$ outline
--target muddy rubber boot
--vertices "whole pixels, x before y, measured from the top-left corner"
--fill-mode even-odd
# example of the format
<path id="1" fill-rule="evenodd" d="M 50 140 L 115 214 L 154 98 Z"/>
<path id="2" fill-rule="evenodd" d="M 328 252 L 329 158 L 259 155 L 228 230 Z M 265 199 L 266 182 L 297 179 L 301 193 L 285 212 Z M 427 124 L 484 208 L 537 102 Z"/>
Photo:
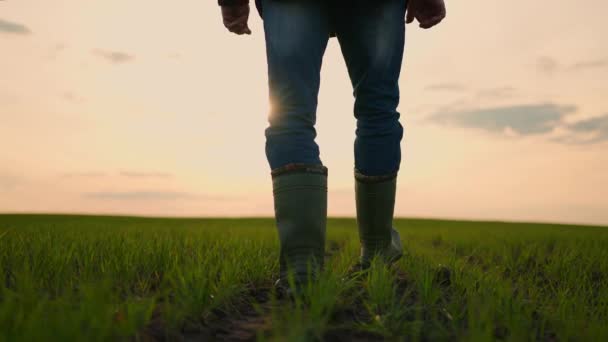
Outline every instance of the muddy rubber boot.
<path id="1" fill-rule="evenodd" d="M 273 170 L 273 186 L 275 217 L 280 243 L 280 277 L 276 285 L 287 286 L 288 272 L 293 272 L 296 288 L 309 281 L 309 271 L 311 279 L 315 279 L 323 266 L 327 215 L 327 168 L 319 165 L 306 168 L 298 168 L 290 170 Z"/>
<path id="2" fill-rule="evenodd" d="M 370 177 L 355 173 L 355 187 L 356 199 L 357 221 L 361 246 L 361 253 L 359 266 L 362 271 L 369 268 L 371 260 L 377 255 L 383 258 L 386 263 L 390 264 L 401 258 L 403 254 L 403 249 L 399 234 L 393 227 L 393 219 L 396 191 L 396 176 L 388 177 Z"/>

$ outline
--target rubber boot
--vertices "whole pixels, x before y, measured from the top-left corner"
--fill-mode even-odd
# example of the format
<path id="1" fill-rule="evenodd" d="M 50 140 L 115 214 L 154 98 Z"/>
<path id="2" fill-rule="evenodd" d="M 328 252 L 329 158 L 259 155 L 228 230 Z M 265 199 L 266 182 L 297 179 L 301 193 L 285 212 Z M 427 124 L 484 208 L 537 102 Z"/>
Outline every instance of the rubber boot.
<path id="1" fill-rule="evenodd" d="M 296 287 L 303 284 L 310 278 L 315 279 L 323 266 L 327 216 L 327 168 L 320 166 L 315 166 L 310 168 L 298 168 L 281 172 L 279 170 L 273 171 L 273 186 L 275 217 L 280 243 L 280 277 L 276 284 L 285 286 L 288 282 L 288 273 L 293 272 Z"/>
<path id="2" fill-rule="evenodd" d="M 361 245 L 360 268 L 363 270 L 369 268 L 372 259 L 377 256 L 382 257 L 385 262 L 390 264 L 401 258 L 403 254 L 403 249 L 399 234 L 393 227 L 393 219 L 396 191 L 396 175 L 384 177 L 367 177 L 355 172 L 355 184 L 357 219 L 358 228 Z"/>

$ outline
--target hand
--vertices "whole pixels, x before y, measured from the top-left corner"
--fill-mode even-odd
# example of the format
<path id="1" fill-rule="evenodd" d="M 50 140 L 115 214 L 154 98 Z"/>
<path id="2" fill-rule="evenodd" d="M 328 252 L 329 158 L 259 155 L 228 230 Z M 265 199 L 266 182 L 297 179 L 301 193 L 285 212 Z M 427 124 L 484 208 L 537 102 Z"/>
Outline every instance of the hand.
<path id="1" fill-rule="evenodd" d="M 406 22 L 407 24 L 412 23 L 417 18 L 421 28 L 426 29 L 433 27 L 442 21 L 446 16 L 446 9 L 444 0 L 409 0 L 407 11 Z"/>
<path id="2" fill-rule="evenodd" d="M 229 31 L 239 35 L 246 34 L 251 34 L 251 31 L 248 26 L 248 19 L 250 11 L 249 3 L 244 5 L 228 6 L 221 6 L 223 21 L 224 25 Z"/>

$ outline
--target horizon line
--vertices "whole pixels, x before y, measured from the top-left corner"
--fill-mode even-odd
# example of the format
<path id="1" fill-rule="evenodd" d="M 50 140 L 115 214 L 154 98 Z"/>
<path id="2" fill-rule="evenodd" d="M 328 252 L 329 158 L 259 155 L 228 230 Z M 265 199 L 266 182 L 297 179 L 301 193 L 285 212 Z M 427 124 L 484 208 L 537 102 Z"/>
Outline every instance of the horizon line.
<path id="1" fill-rule="evenodd" d="M 0 216 L 75 216 L 98 217 L 117 217 L 130 218 L 153 219 L 173 219 L 177 220 L 182 219 L 186 220 L 191 219 L 207 220 L 228 219 L 244 220 L 251 219 L 263 219 L 274 220 L 274 217 L 270 215 L 261 215 L 257 216 L 253 215 L 231 216 L 205 216 L 175 215 L 167 215 L 163 216 L 155 215 L 117 213 L 75 212 L 46 212 L 42 211 L 36 212 L 19 211 L 11 212 L 6 212 L 0 211 Z M 587 227 L 608 228 L 607 224 L 598 224 L 571 222 L 561 222 L 537 220 L 533 221 L 503 220 L 505 219 L 481 219 L 461 218 L 439 217 L 405 216 L 395 216 L 394 220 L 443 221 L 481 223 L 527 224 L 538 225 L 570 226 Z M 326 219 L 343 219 L 356 220 L 356 216 L 332 216 L 328 215 Z"/>

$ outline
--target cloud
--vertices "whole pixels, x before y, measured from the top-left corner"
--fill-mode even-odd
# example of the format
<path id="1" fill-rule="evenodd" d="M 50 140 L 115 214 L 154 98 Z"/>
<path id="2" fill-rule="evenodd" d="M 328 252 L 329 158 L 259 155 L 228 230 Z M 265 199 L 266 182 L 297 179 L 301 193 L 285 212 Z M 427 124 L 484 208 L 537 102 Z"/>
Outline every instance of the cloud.
<path id="1" fill-rule="evenodd" d="M 92 51 L 96 55 L 105 59 L 110 62 L 114 64 L 120 64 L 128 62 L 133 60 L 134 56 L 123 52 L 117 51 L 112 51 L 97 49 L 96 49 Z"/>
<path id="2" fill-rule="evenodd" d="M 0 191 L 4 192 L 5 191 L 7 192 L 15 189 L 23 182 L 23 178 L 22 177 L 12 173 L 9 173 L 0 171 Z"/>
<path id="3" fill-rule="evenodd" d="M 578 143 L 578 144 L 608 142 L 608 113 L 602 116 L 590 118 L 569 124 L 567 127 L 571 134 L 569 135 L 558 139 L 557 141 L 568 143 Z"/>
<path id="4" fill-rule="evenodd" d="M 582 61 L 573 64 L 569 66 L 560 64 L 555 58 L 544 56 L 537 59 L 536 66 L 537 70 L 541 73 L 551 76 L 557 72 L 570 71 L 582 71 L 592 69 L 604 68 L 608 67 L 608 58 L 599 59 Z"/>
<path id="5" fill-rule="evenodd" d="M 76 103 L 80 103 L 84 102 L 84 98 L 75 93 L 70 91 L 67 91 L 62 94 L 61 95 L 62 98 L 68 102 Z"/>
<path id="6" fill-rule="evenodd" d="M 113 191 L 91 192 L 83 193 L 82 196 L 87 199 L 119 201 L 132 201 L 151 200 L 149 201 L 162 200 L 168 201 L 177 200 L 210 200 L 217 201 L 232 200 L 233 198 L 228 197 L 204 195 L 186 192 L 172 191 L 166 191 L 162 190 L 156 191 L 142 190 L 144 191 Z"/>
<path id="7" fill-rule="evenodd" d="M 426 86 L 424 90 L 439 91 L 463 91 L 467 89 L 464 85 L 457 83 L 437 83 L 439 84 L 434 84 Z"/>
<path id="8" fill-rule="evenodd" d="M 111 200 L 168 200 L 191 199 L 197 198 L 199 196 L 185 192 L 163 191 L 130 191 L 125 192 L 96 192 L 84 193 L 83 197 L 92 199 Z"/>
<path id="9" fill-rule="evenodd" d="M 125 171 L 120 171 L 117 175 L 121 177 L 134 178 L 162 178 L 164 179 L 173 177 L 173 175 L 169 173 L 159 172 L 147 172 Z M 70 172 L 62 173 L 60 177 L 67 178 L 93 178 L 106 177 L 111 175 L 110 173 L 98 171 L 93 171 L 89 172 Z"/>
<path id="10" fill-rule="evenodd" d="M 541 56 L 543 57 L 538 58 L 536 64 L 536 69 L 540 72 L 547 75 L 553 75 L 560 67 L 559 63 L 554 58 L 546 56 Z"/>
<path id="11" fill-rule="evenodd" d="M 98 178 L 107 176 L 107 174 L 103 172 L 98 172 L 92 171 L 94 172 L 70 172 L 62 173 L 60 176 L 63 178 Z"/>
<path id="12" fill-rule="evenodd" d="M 588 69 L 601 68 L 608 67 L 608 58 L 604 59 L 585 61 L 579 62 L 569 67 L 570 70 L 576 71 L 580 71 Z"/>
<path id="13" fill-rule="evenodd" d="M 131 178 L 171 178 L 174 176 L 173 175 L 169 173 L 155 172 L 146 172 L 124 171 L 120 171 L 120 176 Z"/>
<path id="14" fill-rule="evenodd" d="M 507 86 L 502 87 L 496 87 L 492 88 L 482 89 L 477 92 L 477 98 L 499 98 L 501 99 L 513 97 L 513 96 L 516 91 L 515 87 Z"/>
<path id="15" fill-rule="evenodd" d="M 50 60 L 55 60 L 61 53 L 67 49 L 67 45 L 66 45 L 62 43 L 56 43 L 48 48 L 47 59 Z"/>
<path id="16" fill-rule="evenodd" d="M 24 35 L 29 34 L 32 32 L 25 25 L 0 19 L 0 32 L 12 34 L 19 34 Z"/>
<path id="17" fill-rule="evenodd" d="M 440 112 L 430 116 L 429 120 L 443 124 L 450 124 L 486 130 L 492 132 L 497 132 L 501 133 L 511 131 L 520 135 L 531 135 L 547 133 L 551 132 L 555 127 L 559 125 L 565 116 L 576 111 L 577 106 L 561 106 L 550 103 L 543 104 L 506 106 L 504 107 L 496 107 L 448 112 L 450 111 Z"/>

